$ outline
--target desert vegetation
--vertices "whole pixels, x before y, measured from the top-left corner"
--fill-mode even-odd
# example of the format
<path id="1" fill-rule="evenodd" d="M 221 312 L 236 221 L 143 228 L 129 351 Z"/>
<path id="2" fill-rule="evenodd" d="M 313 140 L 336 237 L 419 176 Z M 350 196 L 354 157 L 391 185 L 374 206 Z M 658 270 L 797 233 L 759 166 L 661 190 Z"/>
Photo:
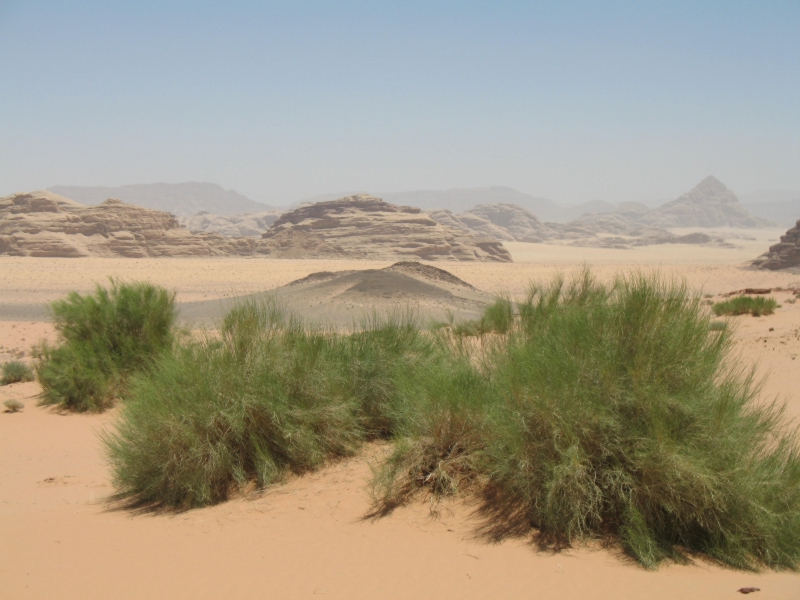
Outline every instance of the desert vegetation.
<path id="1" fill-rule="evenodd" d="M 125 389 L 129 376 L 148 367 L 156 356 L 171 348 L 173 342 L 176 313 L 173 294 L 162 288 L 146 283 L 123 283 L 112 280 L 108 289 L 97 285 L 94 294 L 83 296 L 73 291 L 65 300 L 53 302 L 50 308 L 59 339 L 57 345 L 41 344 L 34 349 L 36 375 L 43 388 L 41 402 L 76 411 L 99 411 L 108 407 Z"/>
<path id="2" fill-rule="evenodd" d="M 771 315 L 778 306 L 777 301 L 773 298 L 743 296 L 739 296 L 728 300 L 713 304 L 712 309 L 714 313 L 718 316 L 728 315 L 733 316 L 748 314 L 757 317 L 764 315 Z"/>
<path id="3" fill-rule="evenodd" d="M 0 370 L 0 385 L 8 385 L 14 383 L 34 381 L 34 374 L 32 369 L 26 364 L 20 361 L 10 361 L 5 363 Z"/>
<path id="4" fill-rule="evenodd" d="M 665 559 L 681 560 L 700 552 L 735 568 L 797 568 L 800 561 L 800 458 L 797 432 L 785 421 L 781 404 L 754 403 L 760 385 L 731 354 L 730 328 L 714 328 L 704 301 L 680 284 L 652 275 L 621 275 L 611 284 L 601 284 L 586 270 L 576 278 L 534 285 L 521 303 L 501 297 L 477 323 L 423 328 L 409 312 L 365 320 L 355 332 L 345 334 L 300 322 L 273 300 L 240 302 L 226 316 L 219 331 L 162 345 L 137 360 L 148 367 L 126 370 L 126 384 L 117 392 L 125 400 L 115 429 L 104 436 L 119 497 L 184 509 L 220 502 L 252 484 L 262 487 L 355 453 L 369 440 L 389 441 L 392 449 L 375 471 L 371 487 L 376 514 L 383 514 L 423 493 L 434 501 L 463 493 L 484 499 L 485 516 L 497 532 L 528 529 L 544 544 L 560 546 L 591 539 L 614 539 L 643 565 L 652 569 Z"/>

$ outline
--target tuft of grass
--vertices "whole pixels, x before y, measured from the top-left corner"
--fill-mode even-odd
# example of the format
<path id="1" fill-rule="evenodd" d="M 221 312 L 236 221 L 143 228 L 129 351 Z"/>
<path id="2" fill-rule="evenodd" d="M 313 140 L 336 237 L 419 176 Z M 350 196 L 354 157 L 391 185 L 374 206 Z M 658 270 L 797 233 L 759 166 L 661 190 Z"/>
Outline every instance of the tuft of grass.
<path id="1" fill-rule="evenodd" d="M 347 336 L 316 329 L 290 317 L 274 300 L 240 303 L 225 317 L 220 337 L 209 335 L 162 357 L 150 372 L 133 378 L 116 432 L 105 437 L 116 485 L 120 495 L 182 508 L 218 503 L 251 482 L 261 487 L 282 479 L 287 473 L 301 473 L 319 467 L 329 460 L 354 454 L 364 440 L 389 436 L 395 424 L 399 401 L 394 381 L 402 373 L 411 373 L 433 350 L 409 315 L 363 322 L 359 331 Z"/>
<path id="2" fill-rule="evenodd" d="M 4 402 L 4 406 L 6 407 L 6 412 L 10 413 L 14 413 L 22 411 L 24 407 L 23 403 L 15 399 L 11 399 Z"/>
<path id="3" fill-rule="evenodd" d="M 10 361 L 2 365 L 2 370 L 0 374 L 0 385 L 6 385 L 14 383 L 34 381 L 34 374 L 32 369 L 26 364 L 20 361 Z"/>
<path id="4" fill-rule="evenodd" d="M 83 296 L 73 291 L 66 299 L 53 302 L 50 308 L 60 340 L 54 347 L 44 342 L 34 349 L 36 375 L 43 388 L 41 403 L 47 405 L 58 405 L 66 409 L 82 412 L 105 410 L 122 393 L 130 376 L 147 368 L 153 359 L 171 348 L 173 341 L 173 327 L 176 317 L 174 294 L 145 282 L 121 283 L 112 279 L 109 288 L 96 287 L 94 294 Z"/>
<path id="5" fill-rule="evenodd" d="M 486 493 L 507 508 L 489 507 L 499 515 L 522 515 L 540 531 L 541 538 L 557 545 L 613 534 L 642 565 L 652 569 L 665 559 L 682 559 L 686 553 L 702 552 L 736 568 L 797 568 L 800 557 L 800 459 L 797 431 L 786 428 L 781 405 L 753 405 L 758 388 L 752 374 L 730 362 L 730 333 L 728 328 L 710 335 L 710 320 L 699 299 L 682 286 L 639 275 L 618 278 L 613 285 L 603 286 L 587 272 L 567 284 L 562 279 L 534 288 L 519 309 L 519 326 L 480 363 L 470 362 L 476 373 L 452 411 L 440 409 L 445 393 L 422 382 L 432 393 L 413 411 L 414 417 L 386 466 L 377 473 L 378 500 L 394 504 L 413 484 L 440 496 L 455 492 L 454 486 L 435 484 L 453 449 L 457 449 L 457 481 L 477 482 Z M 468 411 L 472 391 L 480 398 L 476 411 Z M 447 380 L 452 387 L 463 373 Z"/>
<path id="6" fill-rule="evenodd" d="M 728 324 L 723 321 L 714 321 L 709 324 L 709 330 L 712 331 L 723 331 L 727 329 L 727 325 Z"/>
<path id="7" fill-rule="evenodd" d="M 735 298 L 721 302 L 715 303 L 712 307 L 714 314 L 718 316 L 727 315 L 736 316 L 746 314 L 750 314 L 756 317 L 764 315 L 771 315 L 778 306 L 774 298 L 739 296 Z"/>

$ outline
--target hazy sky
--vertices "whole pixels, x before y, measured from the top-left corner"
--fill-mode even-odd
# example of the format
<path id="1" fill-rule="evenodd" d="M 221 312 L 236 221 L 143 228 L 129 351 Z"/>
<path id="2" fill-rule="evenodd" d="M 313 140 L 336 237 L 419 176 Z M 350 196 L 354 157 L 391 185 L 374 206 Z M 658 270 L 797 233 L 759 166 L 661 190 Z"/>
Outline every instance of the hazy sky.
<path id="1" fill-rule="evenodd" d="M 565 202 L 599 199 L 618 201 L 675 197 L 712 173 L 739 194 L 762 188 L 800 188 L 800 1 L 522 2 L 499 1 L 288 2 L 0 1 L 0 195 L 56 185 L 114 185 L 157 182 L 212 181 L 262 201 L 282 204 L 318 193 L 357 190 L 377 192 L 502 185 Z"/>

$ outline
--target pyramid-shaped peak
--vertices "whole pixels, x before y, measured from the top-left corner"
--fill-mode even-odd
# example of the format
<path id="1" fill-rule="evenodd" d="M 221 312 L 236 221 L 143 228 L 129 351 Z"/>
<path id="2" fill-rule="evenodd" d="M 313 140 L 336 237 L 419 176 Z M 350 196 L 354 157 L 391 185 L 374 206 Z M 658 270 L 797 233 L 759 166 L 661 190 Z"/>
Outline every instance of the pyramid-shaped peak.
<path id="1" fill-rule="evenodd" d="M 694 189 L 709 195 L 722 195 L 729 191 L 728 189 L 723 183 L 713 176 L 710 175 L 701 181 Z"/>

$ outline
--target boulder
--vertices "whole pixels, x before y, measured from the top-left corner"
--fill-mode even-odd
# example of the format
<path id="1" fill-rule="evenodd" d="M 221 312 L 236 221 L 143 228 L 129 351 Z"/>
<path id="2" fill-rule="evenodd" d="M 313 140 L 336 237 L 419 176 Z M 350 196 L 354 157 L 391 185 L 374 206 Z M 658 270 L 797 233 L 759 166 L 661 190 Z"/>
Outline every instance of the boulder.
<path id="1" fill-rule="evenodd" d="M 773 270 L 785 269 L 795 267 L 800 267 L 800 220 L 798 220 L 795 226 L 787 231 L 785 235 L 781 236 L 779 243 L 771 246 L 767 252 L 753 262 L 754 266 L 761 268 Z"/>

